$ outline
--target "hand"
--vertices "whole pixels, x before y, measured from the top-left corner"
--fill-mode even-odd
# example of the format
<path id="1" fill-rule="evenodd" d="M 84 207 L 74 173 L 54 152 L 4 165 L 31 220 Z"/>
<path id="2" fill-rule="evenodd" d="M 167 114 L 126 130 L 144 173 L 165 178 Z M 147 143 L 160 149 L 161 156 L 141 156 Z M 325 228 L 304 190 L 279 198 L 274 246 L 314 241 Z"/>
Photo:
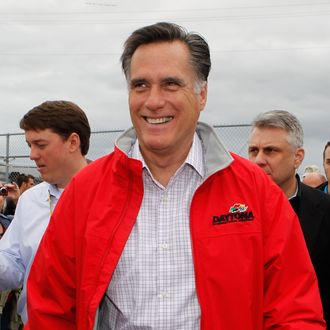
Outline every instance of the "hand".
<path id="1" fill-rule="evenodd" d="M 8 192 L 8 195 L 5 197 L 9 197 L 13 199 L 15 203 L 19 199 L 20 193 L 20 191 L 18 186 L 14 181 L 13 183 L 9 183 L 2 185 L 7 188 Z"/>

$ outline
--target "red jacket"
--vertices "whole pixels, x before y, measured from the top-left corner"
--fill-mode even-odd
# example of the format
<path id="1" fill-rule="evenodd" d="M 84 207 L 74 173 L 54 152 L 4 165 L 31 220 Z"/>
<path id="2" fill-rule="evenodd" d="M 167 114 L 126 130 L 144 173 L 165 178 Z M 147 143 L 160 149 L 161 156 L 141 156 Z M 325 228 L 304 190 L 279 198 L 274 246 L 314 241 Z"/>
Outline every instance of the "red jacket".
<path id="1" fill-rule="evenodd" d="M 258 330 L 265 329 L 300 330 L 325 329 L 316 279 L 304 241 L 299 223 L 286 198 L 277 186 L 271 182 L 260 169 L 248 161 L 234 155 L 234 160 L 229 166 L 210 175 L 194 194 L 191 207 L 191 232 L 196 279 L 196 287 L 201 310 L 201 330 Z M 123 152 L 116 148 L 115 152 L 92 163 L 78 174 L 67 187 L 58 203 L 32 267 L 28 283 L 28 307 L 29 323 L 26 329 L 38 330 L 43 329 L 68 329 L 92 330 L 96 313 L 138 214 L 143 196 L 142 170 L 140 161 L 128 158 Z"/>

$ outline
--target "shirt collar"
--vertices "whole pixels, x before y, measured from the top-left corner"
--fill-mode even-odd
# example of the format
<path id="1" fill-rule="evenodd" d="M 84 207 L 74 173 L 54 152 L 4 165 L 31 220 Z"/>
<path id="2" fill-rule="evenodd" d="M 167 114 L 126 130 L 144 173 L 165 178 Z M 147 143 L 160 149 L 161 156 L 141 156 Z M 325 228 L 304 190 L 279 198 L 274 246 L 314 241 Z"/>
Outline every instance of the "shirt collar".
<path id="1" fill-rule="evenodd" d="M 203 179 L 205 175 L 205 169 L 203 157 L 203 149 L 202 144 L 200 139 L 196 133 L 194 133 L 193 142 L 188 154 L 188 155 L 184 163 L 184 164 L 188 164 L 192 166 Z M 134 143 L 130 152 L 129 151 L 129 156 L 142 162 L 142 167 L 147 169 L 150 174 L 150 171 L 141 153 L 139 146 L 138 140 L 136 139 L 135 143 Z"/>
<path id="2" fill-rule="evenodd" d="M 59 189 L 56 185 L 50 184 L 49 183 L 48 191 L 50 196 L 53 196 L 57 199 L 59 199 L 60 196 L 63 190 L 64 189 Z"/>
<path id="3" fill-rule="evenodd" d="M 296 197 L 301 197 L 301 182 L 298 174 L 296 174 L 297 185 L 295 193 L 290 197 L 287 199 L 290 200 Z"/>

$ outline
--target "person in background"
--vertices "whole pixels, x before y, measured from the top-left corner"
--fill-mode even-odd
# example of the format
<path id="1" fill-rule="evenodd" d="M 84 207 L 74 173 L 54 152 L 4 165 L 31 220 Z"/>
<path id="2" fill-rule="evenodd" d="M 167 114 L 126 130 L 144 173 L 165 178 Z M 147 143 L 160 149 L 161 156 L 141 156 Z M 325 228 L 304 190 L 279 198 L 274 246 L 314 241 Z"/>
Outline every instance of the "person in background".
<path id="1" fill-rule="evenodd" d="M 17 295 L 19 294 L 19 290 L 6 290 L 0 292 L 0 329 L 4 329 L 13 330 L 19 329 L 19 322 L 18 317 L 16 312 L 17 300 Z M 14 201 L 19 198 L 19 191 L 18 187 L 15 183 L 11 184 L 4 184 L 0 182 L 0 241 L 3 236 L 5 232 L 8 228 L 13 218 L 13 214 L 8 211 L 8 200 Z M 5 212 L 6 214 L 1 213 Z"/>
<path id="2" fill-rule="evenodd" d="M 316 172 L 307 172 L 309 173 L 304 173 L 302 177 L 302 182 L 306 185 L 307 185 L 313 188 L 316 188 L 322 184 L 327 181 L 325 176 L 323 174 Z"/>
<path id="3" fill-rule="evenodd" d="M 90 164 L 71 181 L 58 204 L 37 253 L 28 282 L 28 307 L 29 319 L 26 329 L 113 329 L 202 330 L 325 329 L 316 278 L 296 216 L 280 189 L 256 166 L 247 160 L 228 152 L 218 138 L 212 127 L 197 120 L 206 105 L 209 72 L 211 65 L 209 48 L 204 38 L 175 24 L 162 22 L 138 29 L 127 39 L 121 59 L 128 87 L 130 113 L 133 126 L 117 140 L 114 152 Z"/>
<path id="4" fill-rule="evenodd" d="M 3 212 L 5 205 L 7 193 L 7 189 L 0 181 L 0 220 L 1 218 L 0 225 L 0 238 L 2 237 L 5 231 L 8 227 L 12 219 L 13 218 L 9 216 L 9 217 L 4 214 L 3 213 Z"/>
<path id="5" fill-rule="evenodd" d="M 16 204 L 20 196 L 20 191 L 18 186 L 15 182 L 11 183 L 5 183 L 0 182 L 0 213 L 7 216 L 10 218 L 14 215 L 15 211 Z"/>
<path id="6" fill-rule="evenodd" d="M 312 173 L 314 172 L 319 173 L 320 171 L 319 172 L 319 167 L 317 165 L 311 164 L 313 165 L 306 165 L 304 168 L 304 174 L 307 173 Z"/>
<path id="7" fill-rule="evenodd" d="M 28 175 L 24 174 L 20 174 L 17 178 L 16 182 L 20 190 L 20 194 L 21 194 L 28 189 L 34 186 L 35 184 L 35 179 L 33 175 L 29 174 Z"/>
<path id="8" fill-rule="evenodd" d="M 328 185 L 330 177 L 330 141 L 328 141 L 325 146 L 324 148 L 323 155 L 323 164 L 325 175 L 327 179 L 328 180 L 316 188 L 323 191 L 326 193 L 330 194 Z"/>
<path id="9" fill-rule="evenodd" d="M 30 188 L 35 184 L 34 180 L 34 176 L 30 175 L 20 174 L 18 172 L 18 175 L 16 179 L 16 182 L 13 182 L 8 186 L 10 190 L 14 190 L 13 189 L 17 190 L 17 186 L 19 190 L 20 191 L 16 191 L 16 193 L 13 197 L 8 196 L 6 199 L 4 214 L 9 215 L 14 215 L 18 199 L 21 194 L 26 190 Z"/>
<path id="10" fill-rule="evenodd" d="M 5 214 L 0 213 L 0 240 L 4 234 L 4 233 L 10 224 L 12 219 L 12 217 L 4 215 Z"/>
<path id="11" fill-rule="evenodd" d="M 295 116 L 287 111 L 273 110 L 258 115 L 252 123 L 251 130 L 248 142 L 248 151 L 249 159 L 263 169 L 268 176 L 280 187 L 290 201 L 291 205 L 298 216 L 310 256 L 317 275 L 323 305 L 325 321 L 330 322 L 330 266 L 330 197 L 313 188 L 309 187 L 300 181 L 299 177 L 296 173 L 304 158 L 303 137 L 303 130 L 301 124 Z"/>
<path id="12" fill-rule="evenodd" d="M 10 322 L 10 319 L 9 314 L 11 314 L 7 312 L 8 302 L 8 297 L 10 296 L 11 292 L 9 289 L 8 291 L 4 291 L 0 292 L 0 329 L 9 329 L 8 326 Z M 10 224 L 12 219 L 12 218 L 1 213 L 0 214 L 0 241 L 4 233 Z M 1 198 L 2 196 L 0 194 L 0 207 L 1 205 Z"/>
<path id="13" fill-rule="evenodd" d="M 40 241 L 49 222 L 50 217 L 62 192 L 73 176 L 87 164 L 85 156 L 89 150 L 90 127 L 86 116 L 82 109 L 72 102 L 64 101 L 46 101 L 27 112 L 20 121 L 20 126 L 25 132 L 26 141 L 30 149 L 30 159 L 34 161 L 44 182 L 37 185 L 25 191 L 20 197 L 18 201 L 14 218 L 0 241 L 0 290 L 23 287 L 18 303 L 18 312 L 21 316 L 24 324 L 27 320 L 26 293 L 27 278 Z"/>

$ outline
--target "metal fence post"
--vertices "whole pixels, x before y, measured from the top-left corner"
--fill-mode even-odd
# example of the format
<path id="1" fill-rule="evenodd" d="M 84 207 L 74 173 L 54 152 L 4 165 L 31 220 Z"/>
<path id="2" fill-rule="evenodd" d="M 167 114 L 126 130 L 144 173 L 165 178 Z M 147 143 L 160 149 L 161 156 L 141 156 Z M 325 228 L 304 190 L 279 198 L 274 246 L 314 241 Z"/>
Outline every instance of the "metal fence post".
<path id="1" fill-rule="evenodd" d="M 8 182 L 9 176 L 9 150 L 10 146 L 9 142 L 10 138 L 10 134 L 8 134 L 10 133 L 6 134 L 6 156 L 4 160 L 6 169 L 5 172 L 5 182 Z"/>

